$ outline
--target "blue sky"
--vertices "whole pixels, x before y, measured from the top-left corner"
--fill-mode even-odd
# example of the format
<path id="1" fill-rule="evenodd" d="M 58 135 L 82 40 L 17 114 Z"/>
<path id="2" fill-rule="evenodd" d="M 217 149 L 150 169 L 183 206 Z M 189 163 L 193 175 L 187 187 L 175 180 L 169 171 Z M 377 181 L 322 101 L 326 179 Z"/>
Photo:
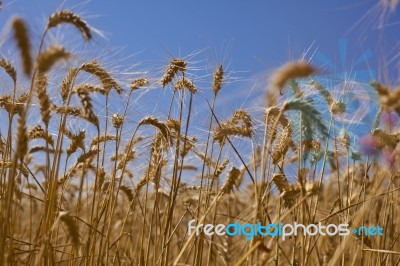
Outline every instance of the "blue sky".
<path id="1" fill-rule="evenodd" d="M 291 58 L 296 58 L 312 44 L 333 59 L 337 56 L 337 41 L 341 38 L 349 39 L 350 47 L 355 51 L 365 48 L 378 49 L 377 37 L 380 31 L 373 28 L 379 24 L 378 16 L 385 10 L 379 6 L 376 0 L 358 1 L 339 0 L 331 1 L 323 0 L 291 1 L 287 0 L 273 1 L 192 1 L 177 0 L 173 1 L 121 1 L 97 0 L 81 3 L 82 1 L 23 0 L 5 1 L 1 22 L 10 14 L 18 13 L 26 17 L 32 17 L 43 23 L 46 16 L 60 6 L 71 8 L 84 15 L 92 25 L 106 34 L 107 40 L 97 38 L 97 45 L 107 47 L 125 47 L 124 51 L 127 55 L 140 53 L 137 60 L 166 60 L 171 57 L 170 52 L 174 56 L 184 56 L 196 50 L 207 48 L 214 50 L 216 55 L 210 55 L 210 61 L 228 59 L 231 68 L 237 71 L 248 71 L 255 72 L 276 67 Z M 388 39 L 394 40 L 400 36 L 398 26 L 394 25 L 385 29 Z M 398 13 L 392 11 L 389 22 L 395 22 L 400 18 Z"/>

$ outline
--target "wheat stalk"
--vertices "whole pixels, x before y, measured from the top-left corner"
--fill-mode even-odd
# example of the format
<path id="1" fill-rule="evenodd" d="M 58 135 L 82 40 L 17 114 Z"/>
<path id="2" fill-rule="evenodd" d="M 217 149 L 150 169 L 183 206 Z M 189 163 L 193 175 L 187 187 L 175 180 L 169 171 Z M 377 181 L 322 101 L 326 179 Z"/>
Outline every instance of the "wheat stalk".
<path id="1" fill-rule="evenodd" d="M 117 93 L 121 94 L 123 90 L 122 89 L 118 84 L 116 80 L 96 61 L 91 61 L 81 65 L 80 69 L 93 75 L 97 77 L 101 82 L 104 89 L 107 94 L 114 88 L 117 92 Z"/>
<path id="2" fill-rule="evenodd" d="M 52 104 L 50 99 L 47 93 L 47 86 L 48 82 L 47 77 L 45 74 L 41 73 L 35 77 L 35 86 L 39 102 L 42 119 L 46 126 L 47 127 L 50 121 L 51 115 L 51 108 Z"/>
<path id="3" fill-rule="evenodd" d="M 308 62 L 304 61 L 293 61 L 295 62 L 290 62 L 286 64 L 274 72 L 274 73 L 271 77 L 271 87 L 277 90 L 282 91 L 285 85 L 289 80 L 297 78 L 307 77 L 315 73 L 316 69 L 309 64 Z"/>
<path id="4" fill-rule="evenodd" d="M 39 125 L 37 125 L 31 129 L 28 133 L 28 139 L 30 140 L 40 138 L 45 140 L 52 146 L 54 146 L 54 140 L 52 136 L 45 132 L 45 130 Z"/>
<path id="5" fill-rule="evenodd" d="M 215 96 L 217 95 L 220 90 L 222 86 L 223 78 L 224 80 L 224 74 L 223 67 L 221 64 L 215 71 L 213 79 L 213 83 L 212 88 Z"/>
<path id="6" fill-rule="evenodd" d="M 3 58 L 0 58 L 0 67 L 4 69 L 4 70 L 10 77 L 14 82 L 15 84 L 17 80 L 17 74 L 16 70 L 12 64 L 10 62 Z"/>
<path id="7" fill-rule="evenodd" d="M 161 83 L 163 88 L 170 83 L 178 72 L 179 71 L 183 72 L 182 73 L 186 71 L 186 63 L 183 59 L 177 58 L 175 58 L 171 60 L 169 65 L 166 70 L 164 75 L 161 80 Z"/>
<path id="8" fill-rule="evenodd" d="M 44 51 L 40 53 L 37 59 L 37 68 L 40 74 L 41 73 L 45 73 L 49 71 L 57 61 L 62 60 L 68 59 L 70 57 L 69 53 L 65 51 L 64 47 L 57 45 L 53 45 Z"/>
<path id="9" fill-rule="evenodd" d="M 31 45 L 27 27 L 25 22 L 23 19 L 19 18 L 15 18 L 12 23 L 12 25 L 14 32 L 14 38 L 20 51 L 22 62 L 23 70 L 26 75 L 30 75 L 30 74 L 32 70 L 33 61 L 31 55 Z"/>
<path id="10" fill-rule="evenodd" d="M 61 24 L 66 23 L 74 25 L 82 34 L 82 35 L 86 41 L 89 41 L 92 37 L 91 31 L 87 23 L 80 17 L 78 15 L 67 10 L 63 10 L 54 13 L 50 16 L 48 21 L 47 28 L 49 29 L 57 26 Z"/>

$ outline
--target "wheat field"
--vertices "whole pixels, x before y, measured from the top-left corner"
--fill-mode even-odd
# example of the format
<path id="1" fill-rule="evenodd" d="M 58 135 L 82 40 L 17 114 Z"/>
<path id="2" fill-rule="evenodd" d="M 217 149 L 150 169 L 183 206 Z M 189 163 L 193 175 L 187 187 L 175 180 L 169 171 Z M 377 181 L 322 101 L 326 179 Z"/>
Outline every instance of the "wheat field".
<path id="1" fill-rule="evenodd" d="M 293 60 L 277 68 L 269 78 L 265 89 L 262 112 L 255 114 L 242 107 L 227 115 L 221 115 L 215 105 L 224 100 L 219 94 L 228 85 L 226 67 L 222 62 L 213 68 L 206 85 L 212 93 L 211 99 L 200 98 L 196 83 L 192 78 L 190 58 L 171 58 L 159 72 L 130 76 L 128 82 L 119 80 L 120 75 L 96 58 L 86 58 L 78 64 L 74 52 L 48 38 L 49 33 L 59 27 L 68 27 L 74 35 L 90 43 L 94 34 L 87 22 L 79 15 L 68 10 L 60 10 L 51 15 L 42 34 L 33 38 L 30 22 L 20 17 L 10 18 L 9 36 L 18 54 L 13 58 L 0 58 L 1 77 L 0 102 L 0 265 L 400 265 L 400 218 L 399 128 L 382 120 L 382 114 L 400 115 L 400 89 L 375 80 L 370 84 L 379 99 L 379 111 L 369 133 L 360 145 L 345 130 L 340 132 L 342 115 L 348 112 L 346 102 L 336 98 L 329 87 L 314 78 L 320 70 L 305 60 Z M 261 223 L 348 224 L 352 227 L 378 225 L 383 228 L 383 236 L 358 235 L 340 236 L 298 234 L 285 239 L 258 235 L 248 240 L 242 236 L 188 234 L 188 223 L 194 219 L 197 224 Z M 141 96 L 151 90 L 162 93 L 167 104 L 165 109 L 132 119 Z M 195 130 L 200 116 L 207 121 L 201 131 Z M 206 109 L 199 114 L 196 104 L 203 99 Z M 321 101 L 327 113 L 316 107 L 316 97 Z M 119 106 L 118 112 L 109 106 Z"/>

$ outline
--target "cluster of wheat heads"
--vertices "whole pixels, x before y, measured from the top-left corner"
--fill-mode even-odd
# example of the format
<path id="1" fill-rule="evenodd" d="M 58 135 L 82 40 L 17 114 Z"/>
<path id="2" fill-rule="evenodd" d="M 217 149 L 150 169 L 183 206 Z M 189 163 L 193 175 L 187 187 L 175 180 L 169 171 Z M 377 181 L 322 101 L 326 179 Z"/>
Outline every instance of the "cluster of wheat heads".
<path id="1" fill-rule="evenodd" d="M 0 58 L 1 76 L 2 84 L 12 84 L 10 88 L 1 88 L 0 105 L 0 253 L 1 265 L 296 265 L 394 265 L 399 263 L 399 182 L 397 150 L 398 137 L 395 126 L 387 127 L 378 120 L 372 127 L 367 149 L 374 151 L 365 158 L 358 153 L 358 144 L 350 139 L 348 132 L 336 133 L 341 124 L 338 116 L 346 112 L 346 103 L 336 99 L 324 85 L 311 79 L 316 69 L 304 61 L 289 62 L 271 76 L 263 115 L 256 117 L 244 109 L 235 110 L 229 118 L 221 118 L 215 107 L 224 84 L 225 75 L 223 65 L 216 67 L 209 85 L 213 98 L 206 113 L 208 127 L 204 136 L 192 135 L 194 99 L 198 93 L 197 85 L 188 78 L 188 61 L 177 57 L 171 60 L 158 84 L 160 91 L 170 90 L 170 108 L 161 116 L 150 115 L 143 117 L 133 125 L 125 123 L 135 94 L 150 84 L 146 77 L 133 77 L 130 86 L 124 86 L 96 60 L 90 60 L 69 68 L 59 83 L 52 69 L 74 56 L 61 45 L 46 42 L 46 33 L 62 24 L 76 28 L 86 42 L 92 39 L 91 27 L 76 14 L 64 9 L 51 15 L 37 48 L 31 42 L 28 23 L 20 18 L 14 18 L 11 23 L 13 38 L 20 54 L 20 72 L 8 58 Z M 192 218 L 198 223 L 227 224 L 235 221 L 266 224 L 280 222 L 310 224 L 347 223 L 354 227 L 373 224 L 384 228 L 384 237 L 357 236 L 307 236 L 300 234 L 283 241 L 279 238 L 256 236 L 250 242 L 241 237 L 188 235 L 187 224 Z M 376 82 L 382 112 L 399 112 L 399 89 L 393 89 Z M 324 100 L 329 112 L 327 119 L 319 112 L 305 89 L 304 82 Z M 110 113 L 107 100 L 113 92 L 120 97 L 123 113 Z M 106 115 L 100 116 L 93 100 L 95 96 L 102 99 Z M 87 130 L 70 127 L 79 120 Z M 81 75 L 92 76 L 91 82 L 82 82 Z M 32 113 L 40 114 L 40 121 L 29 119 Z M 26 85 L 19 81 L 26 77 L 30 80 Z M 388 156 L 390 163 L 383 162 Z"/>

